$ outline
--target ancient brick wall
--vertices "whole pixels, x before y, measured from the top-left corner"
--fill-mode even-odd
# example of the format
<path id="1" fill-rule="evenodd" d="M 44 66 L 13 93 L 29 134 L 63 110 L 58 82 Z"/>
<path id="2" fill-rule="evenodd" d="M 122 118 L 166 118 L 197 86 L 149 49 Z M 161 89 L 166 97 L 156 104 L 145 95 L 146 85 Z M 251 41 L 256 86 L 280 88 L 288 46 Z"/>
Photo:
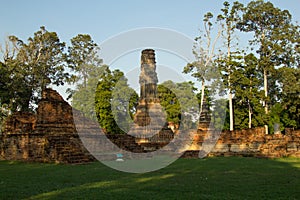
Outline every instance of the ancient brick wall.
<path id="1" fill-rule="evenodd" d="M 4 132 L 0 137 L 0 159 L 11 160 L 21 160 L 30 161 L 49 162 L 72 163 L 81 163 L 95 160 L 84 147 L 76 131 L 73 119 L 72 107 L 54 90 L 50 89 L 43 90 L 42 98 L 38 105 L 37 114 L 29 113 L 23 113 L 19 112 L 15 113 L 7 119 Z"/>
<path id="2" fill-rule="evenodd" d="M 4 130 L 5 134 L 16 133 L 23 133 L 30 132 L 34 130 L 36 125 L 37 117 L 34 113 L 22 112 L 17 112 L 7 118 L 4 125 Z"/>
<path id="3" fill-rule="evenodd" d="M 207 156 L 243 156 L 266 157 L 284 157 L 289 156 L 300 157 L 300 130 L 296 130 L 286 129 L 285 134 L 278 134 L 266 135 L 264 132 L 264 128 L 257 128 L 253 129 L 243 130 L 230 131 L 226 131 L 222 132 L 221 136 L 217 141 L 212 151 Z M 184 157 L 193 157 L 198 156 L 197 152 L 201 150 L 203 142 L 205 138 L 206 133 L 202 132 L 194 135 L 193 149 L 189 149 L 185 154 Z"/>
<path id="4" fill-rule="evenodd" d="M 39 101 L 37 111 L 37 119 L 36 123 L 35 132 L 40 133 L 51 133 L 51 132 L 63 134 L 68 134 L 76 132 L 76 131 L 73 119 L 72 108 L 61 96 L 57 91 L 50 89 L 45 89 L 42 94 L 42 99 Z"/>
<path id="5" fill-rule="evenodd" d="M 83 146 L 80 140 L 77 135 L 73 134 L 10 134 L 8 135 L 3 135 L 0 139 L 3 142 L 0 142 L 0 159 L 7 160 L 20 160 L 29 161 L 48 162 L 71 163 L 82 163 L 91 161 L 95 160 Z"/>
<path id="6" fill-rule="evenodd" d="M 48 89 L 43 92 L 43 97 L 39 103 L 37 111 L 37 115 L 30 113 L 21 113 L 19 112 L 8 118 L 4 132 L 0 137 L 0 159 L 13 160 L 20 160 L 46 162 L 79 163 L 94 161 L 95 159 L 85 148 L 77 133 L 78 129 L 84 128 L 86 137 L 92 138 L 89 145 L 101 145 L 105 146 L 106 138 L 104 135 L 100 142 L 96 141 L 99 137 L 98 133 L 99 129 L 98 125 L 77 113 L 73 116 L 74 109 L 66 102 L 62 98 L 55 90 Z M 223 132 L 208 156 L 245 156 L 268 157 L 278 157 L 291 156 L 300 157 L 300 130 L 296 130 L 286 129 L 284 134 L 265 135 L 263 127 L 254 129 L 230 131 Z M 138 138 L 128 135 L 107 135 L 107 137 L 121 149 L 137 153 L 150 152 L 159 149 L 168 144 L 169 141 L 173 139 L 174 134 L 169 134 L 169 130 L 162 130 L 160 134 L 147 139 L 143 138 Z M 194 138 L 191 146 L 189 138 L 182 137 L 180 141 L 186 144 L 188 148 L 182 150 L 187 152 L 182 157 L 198 157 L 199 150 L 203 149 L 203 143 L 207 135 L 207 130 L 199 128 L 198 132 L 190 132 L 190 136 Z M 76 123 L 76 131 L 73 117 L 83 124 Z M 178 132 L 175 137 L 180 136 L 180 132 Z"/>
<path id="7" fill-rule="evenodd" d="M 0 159 L 13 160 L 20 160 L 46 162 L 77 163 L 89 162 L 95 160 L 89 153 L 82 144 L 81 140 L 77 134 L 42 134 L 32 133 L 30 134 L 12 134 L 0 136 Z M 289 131 L 285 134 L 265 135 L 264 130 L 259 128 L 250 130 L 236 131 L 231 132 L 227 131 L 222 133 L 215 146 L 208 156 L 242 156 L 265 157 L 282 157 L 289 156 L 300 157 L 300 131 Z M 154 141 L 146 143 L 139 143 L 134 137 L 127 135 L 108 135 L 107 137 L 121 149 L 137 153 L 149 152 L 160 148 L 167 144 Z M 192 146 L 184 153 L 183 157 L 198 157 L 198 153 L 202 146 L 205 133 L 194 133 L 194 141 Z M 182 142 L 185 142 L 183 137 Z"/>

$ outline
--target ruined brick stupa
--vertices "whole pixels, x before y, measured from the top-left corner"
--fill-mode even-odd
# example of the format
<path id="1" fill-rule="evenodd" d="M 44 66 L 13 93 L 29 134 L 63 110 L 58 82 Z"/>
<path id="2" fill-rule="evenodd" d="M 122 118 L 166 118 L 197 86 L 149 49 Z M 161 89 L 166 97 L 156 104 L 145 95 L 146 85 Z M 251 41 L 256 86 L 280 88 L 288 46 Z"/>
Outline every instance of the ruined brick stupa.
<path id="1" fill-rule="evenodd" d="M 166 114 L 164 110 L 160 104 L 160 102 L 157 96 L 157 86 L 158 80 L 156 71 L 155 52 L 153 49 L 146 49 L 142 51 L 141 58 L 141 72 L 139 77 L 140 91 L 140 96 L 139 103 L 137 107 L 137 111 L 134 120 L 134 125 L 131 129 L 128 134 L 135 136 L 140 141 L 148 142 L 155 139 L 155 142 L 168 138 L 173 137 L 173 133 L 171 129 L 167 128 L 166 118 Z"/>

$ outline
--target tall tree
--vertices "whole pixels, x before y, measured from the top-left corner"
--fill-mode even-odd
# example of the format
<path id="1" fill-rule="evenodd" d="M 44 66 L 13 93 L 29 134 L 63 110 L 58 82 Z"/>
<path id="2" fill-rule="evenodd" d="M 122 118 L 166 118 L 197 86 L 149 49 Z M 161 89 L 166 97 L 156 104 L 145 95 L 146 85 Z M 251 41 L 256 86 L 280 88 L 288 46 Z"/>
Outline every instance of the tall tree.
<path id="1" fill-rule="evenodd" d="M 217 42 L 221 35 L 222 30 L 219 21 L 218 17 L 216 21 L 217 27 L 217 35 L 213 38 L 212 30 L 213 28 L 213 22 L 212 24 L 213 14 L 209 12 L 204 15 L 203 21 L 204 31 L 199 37 L 195 38 L 195 44 L 193 48 L 193 54 L 195 55 L 196 61 L 189 63 L 184 67 L 183 72 L 186 73 L 191 73 L 191 75 L 201 82 L 201 94 L 206 94 L 205 93 L 206 81 L 210 80 L 217 70 L 214 63 L 214 59 L 216 55 L 215 53 L 215 49 Z M 203 102 L 204 98 L 204 95 L 202 95 L 200 103 L 200 114 L 202 111 Z"/>
<path id="2" fill-rule="evenodd" d="M 119 128 L 120 128 L 126 133 L 128 133 L 133 123 L 134 114 L 136 113 L 136 107 L 138 103 L 139 98 L 137 93 L 130 87 L 129 87 L 127 78 L 125 78 L 123 73 L 120 73 L 121 77 L 117 77 L 118 79 L 117 83 L 114 86 L 112 90 L 112 98 L 110 102 L 113 116 Z M 119 71 L 114 71 L 113 74 L 118 76 Z"/>
<path id="3" fill-rule="evenodd" d="M 118 70 L 111 71 L 108 66 L 103 66 L 104 70 L 99 77 L 99 81 L 96 89 L 95 96 L 95 109 L 98 120 L 101 127 L 105 133 L 115 134 L 126 133 L 129 127 L 127 126 L 129 121 L 124 122 L 122 119 L 131 120 L 124 115 L 129 113 L 129 117 L 133 115 L 134 108 L 138 99 L 138 96 L 135 91 L 128 86 L 127 81 L 122 71 Z M 125 99 L 129 100 L 129 104 L 125 105 L 121 102 Z M 129 96 L 122 96 L 122 92 L 123 93 L 129 94 Z"/>
<path id="4" fill-rule="evenodd" d="M 214 99 L 212 102 L 211 106 L 211 110 L 213 111 L 211 114 L 211 124 L 213 124 L 213 128 L 216 130 L 229 130 L 229 117 L 228 100 L 225 99 L 225 98 L 222 98 L 218 99 Z"/>
<path id="5" fill-rule="evenodd" d="M 221 9 L 222 13 L 219 16 L 223 25 L 224 29 L 223 33 L 224 43 L 226 48 L 227 54 L 225 58 L 222 63 L 225 66 L 222 66 L 222 74 L 226 76 L 227 80 L 226 83 L 228 90 L 229 113 L 230 125 L 230 130 L 231 132 L 234 128 L 234 120 L 233 105 L 232 82 L 232 74 L 235 67 L 238 63 L 237 59 L 235 59 L 236 49 L 235 43 L 237 38 L 236 37 L 235 32 L 237 28 L 237 24 L 240 22 L 241 18 L 241 12 L 243 8 L 242 4 L 238 2 L 234 2 L 232 6 L 230 8 L 230 3 L 226 1 L 223 3 L 224 7 L 224 8 Z"/>
<path id="6" fill-rule="evenodd" d="M 298 35 L 298 30 L 297 26 L 293 25 L 292 22 L 290 13 L 286 10 L 282 10 L 276 7 L 270 2 L 265 2 L 261 0 L 251 1 L 245 9 L 242 21 L 239 25 L 239 29 L 242 31 L 254 33 L 254 39 L 250 43 L 254 48 L 258 46 L 259 61 L 258 64 L 263 73 L 264 85 L 264 100 L 265 113 L 269 114 L 270 100 L 268 82 L 270 78 L 275 72 L 277 67 L 282 65 L 291 66 L 295 64 L 294 54 L 294 43 Z M 266 123 L 265 128 L 268 134 L 268 127 Z"/>
<path id="7" fill-rule="evenodd" d="M 9 74 L 5 65 L 1 62 L 0 63 L 0 134 L 2 130 L 2 124 L 3 120 L 7 117 L 9 110 L 8 106 L 10 103 L 10 91 L 8 87 L 9 78 Z"/>
<path id="8" fill-rule="evenodd" d="M 102 59 L 99 58 L 98 53 L 99 49 L 100 49 L 97 44 L 93 41 L 90 35 L 86 34 L 78 34 L 78 35 L 72 38 L 71 41 L 71 45 L 68 49 L 68 62 L 69 66 L 73 71 L 74 73 L 71 82 L 74 82 L 78 84 L 82 84 L 84 88 L 85 87 L 87 86 L 87 82 L 91 73 L 96 70 L 94 69 L 100 67 L 102 64 Z"/>
<path id="9" fill-rule="evenodd" d="M 34 33 L 34 37 L 30 37 L 27 44 L 15 36 L 10 36 L 9 39 L 15 48 L 14 48 L 12 52 L 6 54 L 5 63 L 12 72 L 11 77 L 14 77 L 18 81 L 22 83 L 22 86 L 20 90 L 22 101 L 20 101 L 19 110 L 26 110 L 30 109 L 31 103 L 36 103 L 38 97 L 41 93 L 41 91 L 51 84 L 56 85 L 64 85 L 64 80 L 68 77 L 68 73 L 65 72 L 65 57 L 64 50 L 65 44 L 60 41 L 56 33 L 47 31 L 45 27 L 41 27 L 40 30 Z"/>
<path id="10" fill-rule="evenodd" d="M 265 123 L 265 116 L 263 113 L 263 108 L 260 101 L 263 95 L 261 89 L 261 84 L 260 78 L 261 74 L 257 71 L 257 65 L 258 59 L 251 53 L 244 56 L 241 56 L 239 64 L 236 67 L 232 74 L 232 91 L 235 96 L 234 101 L 235 119 L 235 125 L 237 129 L 241 129 L 252 128 L 252 126 L 256 127 Z"/>
<path id="11" fill-rule="evenodd" d="M 46 88 L 50 84 L 60 85 L 64 84 L 64 80 L 68 74 L 64 71 L 65 63 L 65 55 L 64 53 L 65 43 L 60 41 L 57 33 L 48 31 L 42 26 L 39 31 L 35 32 L 33 38 L 30 37 L 27 44 L 24 42 L 17 56 L 17 57 L 28 71 L 27 72 L 29 76 L 30 82 L 34 85 L 36 90 L 40 89 L 42 90 Z"/>
<path id="12" fill-rule="evenodd" d="M 281 108 L 282 112 L 279 112 L 281 117 L 281 122 L 285 127 L 300 128 L 300 73 L 300 68 L 295 68 L 281 67 L 278 71 L 279 77 L 279 81 L 278 81 L 281 89 L 280 98 Z"/>
<path id="13" fill-rule="evenodd" d="M 74 84 L 75 88 L 71 88 L 67 89 L 67 93 L 69 93 L 68 99 L 72 98 L 72 106 L 77 109 L 83 112 L 85 116 L 90 118 L 96 120 L 95 111 L 95 92 L 99 79 L 104 72 L 104 75 L 107 68 L 107 66 L 102 66 L 102 61 L 98 55 L 99 48 L 97 44 L 93 41 L 90 35 L 86 34 L 79 34 L 71 39 L 71 46 L 68 47 L 68 51 L 67 62 L 69 67 L 71 68 L 72 74 L 69 80 L 70 83 Z"/>
<path id="14" fill-rule="evenodd" d="M 173 123 L 178 127 L 179 127 L 181 116 L 181 110 L 180 105 L 177 98 L 176 99 L 176 94 L 168 87 L 166 87 L 166 84 L 174 84 L 172 83 L 166 83 L 166 82 L 163 84 L 159 84 L 157 88 L 157 94 L 161 104 L 165 110 L 167 114 L 167 121 Z"/>
<path id="15" fill-rule="evenodd" d="M 5 42 L 5 46 L 1 50 L 3 56 L 1 66 L 1 96 L 2 96 L 1 100 L 2 106 L 6 107 L 5 112 L 12 113 L 18 110 L 29 110 L 28 102 L 31 98 L 32 91 L 32 87 L 28 83 L 27 78 L 25 75 L 25 70 L 20 66 L 22 66 L 20 62 L 17 58 L 19 51 L 23 44 L 23 41 L 19 40 L 16 36 L 9 36 Z"/>

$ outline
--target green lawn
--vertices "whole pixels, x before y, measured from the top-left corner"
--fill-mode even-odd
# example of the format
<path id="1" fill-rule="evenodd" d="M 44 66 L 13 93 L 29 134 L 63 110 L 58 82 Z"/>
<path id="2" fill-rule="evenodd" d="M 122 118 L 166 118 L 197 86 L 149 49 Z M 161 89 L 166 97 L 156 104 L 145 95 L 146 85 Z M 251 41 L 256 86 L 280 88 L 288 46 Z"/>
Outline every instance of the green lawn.
<path id="1" fill-rule="evenodd" d="M 124 199 L 182 199 L 186 200 L 193 199 L 300 199 L 300 159 L 293 158 L 273 159 L 241 158 L 237 157 L 221 157 L 217 158 L 197 159 L 180 159 L 169 166 L 161 170 L 149 173 L 139 174 L 133 174 L 116 171 L 107 167 L 100 163 L 94 163 L 82 165 L 72 165 L 27 163 L 4 161 L 0 161 L 0 199 Z"/>

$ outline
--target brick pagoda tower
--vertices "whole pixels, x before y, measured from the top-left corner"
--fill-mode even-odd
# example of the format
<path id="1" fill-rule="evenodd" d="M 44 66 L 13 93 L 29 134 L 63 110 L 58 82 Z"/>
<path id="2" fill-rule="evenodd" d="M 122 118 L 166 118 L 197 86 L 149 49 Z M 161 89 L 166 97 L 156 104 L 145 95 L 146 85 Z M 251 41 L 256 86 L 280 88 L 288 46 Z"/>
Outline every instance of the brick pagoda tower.
<path id="1" fill-rule="evenodd" d="M 134 125 L 131 129 L 128 134 L 135 136 L 141 140 L 145 139 L 145 142 L 150 142 L 155 136 L 156 140 L 167 133 L 173 137 L 173 133 L 166 125 L 166 115 L 163 109 L 157 96 L 157 86 L 158 80 L 156 71 L 155 52 L 153 49 L 144 49 L 141 54 L 141 72 L 139 77 L 140 91 L 140 96 L 139 103 L 137 107 L 137 111 L 134 120 Z"/>

